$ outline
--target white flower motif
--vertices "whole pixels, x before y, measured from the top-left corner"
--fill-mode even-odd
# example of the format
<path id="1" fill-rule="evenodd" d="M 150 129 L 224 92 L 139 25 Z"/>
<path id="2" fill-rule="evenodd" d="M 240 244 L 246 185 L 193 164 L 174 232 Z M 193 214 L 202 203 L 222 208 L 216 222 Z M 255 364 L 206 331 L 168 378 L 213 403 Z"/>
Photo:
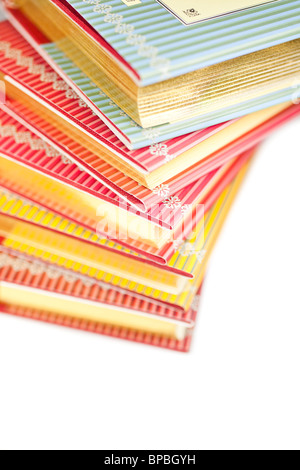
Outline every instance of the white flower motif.
<path id="1" fill-rule="evenodd" d="M 60 155 L 58 151 L 49 145 L 41 139 L 36 138 L 28 131 L 23 131 L 19 132 L 15 126 L 4 125 L 4 127 L 0 121 L 0 137 L 12 137 L 15 139 L 16 143 L 25 144 L 30 146 L 32 150 L 40 150 L 45 151 L 45 154 L 49 157 L 56 157 Z"/>
<path id="2" fill-rule="evenodd" d="M 188 242 L 187 242 L 183 245 L 182 245 L 179 251 L 182 256 L 187 256 L 191 254 L 193 254 L 194 249 L 194 245 L 192 243 Z"/>
<path id="3" fill-rule="evenodd" d="M 124 111 L 120 110 L 119 115 L 123 117 L 127 118 L 127 119 L 129 123 L 132 127 L 138 127 L 138 124 L 136 122 L 129 118 L 129 117 Z"/>
<path id="4" fill-rule="evenodd" d="M 82 0 L 85 2 L 93 5 L 93 11 L 99 15 L 105 15 L 103 19 L 105 23 L 110 23 L 115 24 L 115 33 L 126 36 L 126 42 L 138 48 L 137 54 L 143 57 L 148 57 L 150 60 L 150 66 L 156 68 L 161 75 L 163 80 L 169 78 L 170 70 L 170 63 L 169 59 L 158 56 L 159 49 L 148 44 L 146 37 L 141 34 L 136 34 L 133 26 L 125 22 L 124 17 L 117 12 L 113 13 L 113 5 L 101 4 L 101 0 Z"/>
<path id="5" fill-rule="evenodd" d="M 155 141 L 156 138 L 159 137 L 160 133 L 158 129 L 152 128 L 146 128 L 148 129 L 143 129 L 143 133 L 142 131 L 144 137 L 150 140 Z"/>
<path id="6" fill-rule="evenodd" d="M 116 27 L 115 26 L 115 31 L 120 34 L 129 35 L 134 32 L 134 27 L 133 25 L 129 25 L 124 23 L 118 23 Z"/>
<path id="7" fill-rule="evenodd" d="M 112 100 L 109 100 L 108 103 L 111 107 L 116 108 L 117 108 L 116 102 L 115 104 Z"/>
<path id="8" fill-rule="evenodd" d="M 8 255 L 9 254 L 2 253 L 0 256 L 0 268 L 7 266 L 9 266 L 13 269 L 18 272 L 22 271 L 27 270 L 33 275 L 41 275 L 44 271 L 44 269 L 41 264 L 37 263 L 34 263 L 25 259 L 19 258 L 14 258 Z"/>
<path id="9" fill-rule="evenodd" d="M 10 258 L 8 255 L 4 254 L 0 254 L 0 269 L 8 265 L 8 260 L 9 262 Z"/>
<path id="10" fill-rule="evenodd" d="M 68 274 L 64 273 L 63 275 L 66 282 L 71 283 L 72 283 L 76 281 L 76 277 L 74 275 L 70 274 Z"/>
<path id="11" fill-rule="evenodd" d="M 83 108 L 87 108 L 88 107 L 86 103 L 83 99 L 80 98 L 78 101 L 79 106 Z M 93 114 L 94 115 L 95 115 L 94 111 Z"/>
<path id="12" fill-rule="evenodd" d="M 67 164 L 73 164 L 73 163 L 69 158 L 64 155 L 62 155 L 61 158 L 62 163 Z"/>
<path id="13" fill-rule="evenodd" d="M 33 263 L 30 267 L 30 273 L 35 276 L 36 275 L 41 275 L 45 271 L 44 267 L 40 264 Z"/>
<path id="14" fill-rule="evenodd" d="M 176 156 L 167 154 L 165 157 L 165 162 L 167 163 L 173 160 L 175 157 Z"/>
<path id="15" fill-rule="evenodd" d="M 189 210 L 191 206 L 188 204 L 183 205 L 181 206 L 181 210 L 182 214 L 184 214 L 189 211 Z"/>
<path id="16" fill-rule="evenodd" d="M 82 165 L 78 164 L 77 164 L 70 159 L 64 155 L 62 155 L 61 158 L 62 163 L 68 165 L 76 165 L 79 171 L 81 172 L 85 172 L 85 168 Z"/>
<path id="17" fill-rule="evenodd" d="M 158 157 L 161 156 L 168 157 L 168 146 L 165 144 L 161 144 L 155 144 L 151 145 L 150 149 L 149 149 L 151 154 Z"/>
<path id="18" fill-rule="evenodd" d="M 45 270 L 45 271 L 47 275 L 50 279 L 55 280 L 59 279 L 62 275 L 60 271 L 54 268 L 48 268 L 48 266 Z"/>
<path id="19" fill-rule="evenodd" d="M 79 165 L 77 165 L 77 167 L 80 172 L 84 172 L 85 170 L 85 168 L 83 166 Z"/>
<path id="20" fill-rule="evenodd" d="M 175 250 L 178 251 L 184 242 L 185 241 L 181 239 L 177 239 L 173 241 L 173 245 Z"/>
<path id="21" fill-rule="evenodd" d="M 151 66 L 154 60 L 155 63 L 155 61 L 158 53 L 158 49 L 152 45 L 146 44 L 146 41 L 143 41 L 140 45 L 139 49 L 138 54 L 144 57 L 147 57 L 151 59 Z"/>
<path id="22" fill-rule="evenodd" d="M 79 98 L 75 91 L 73 89 L 69 88 L 66 91 L 66 97 L 70 99 L 77 99 Z M 63 85 L 66 83 L 62 82 Z"/>
<path id="23" fill-rule="evenodd" d="M 108 23 L 117 24 L 118 24 L 122 23 L 123 17 L 124 16 L 115 13 L 111 13 L 107 12 L 106 16 L 104 17 L 104 21 Z"/>
<path id="24" fill-rule="evenodd" d="M 160 185 L 154 189 L 153 188 L 153 193 L 158 195 L 162 197 L 165 197 L 169 195 L 170 194 L 170 190 L 169 186 L 165 184 L 162 184 Z"/>
<path id="25" fill-rule="evenodd" d="M 163 204 L 167 207 L 171 209 L 175 209 L 181 207 L 181 203 L 180 199 L 176 196 L 172 196 L 163 201 Z"/>
<path id="26" fill-rule="evenodd" d="M 104 14 L 107 14 L 111 12 L 112 8 L 110 5 L 100 5 L 98 1 L 97 0 L 96 5 L 94 8 L 94 11 L 97 12 Z"/>
<path id="27" fill-rule="evenodd" d="M 126 41 L 128 44 L 136 46 L 140 46 L 146 42 L 146 38 L 141 35 L 134 33 L 134 30 L 129 33 L 128 33 Z"/>
<path id="28" fill-rule="evenodd" d="M 28 269 L 30 265 L 29 264 L 26 260 L 19 259 L 15 259 L 17 260 L 14 260 L 13 268 L 17 271 L 21 271 L 26 270 Z"/>
<path id="29" fill-rule="evenodd" d="M 92 279 L 86 279 L 86 277 L 79 274 L 75 274 L 69 273 L 65 270 L 58 267 L 49 267 L 38 262 L 34 262 L 21 258 L 14 258 L 10 255 L 5 253 L 0 253 L 0 269 L 6 267 L 10 267 L 14 270 L 18 272 L 28 270 L 32 276 L 39 276 L 45 273 L 50 279 L 55 280 L 59 279 L 61 276 L 67 283 L 74 283 L 78 281 L 78 280 L 88 287 L 90 287 L 94 285 L 96 281 Z M 110 288 L 105 286 L 107 285 L 101 283 L 101 288 L 107 290 Z"/>

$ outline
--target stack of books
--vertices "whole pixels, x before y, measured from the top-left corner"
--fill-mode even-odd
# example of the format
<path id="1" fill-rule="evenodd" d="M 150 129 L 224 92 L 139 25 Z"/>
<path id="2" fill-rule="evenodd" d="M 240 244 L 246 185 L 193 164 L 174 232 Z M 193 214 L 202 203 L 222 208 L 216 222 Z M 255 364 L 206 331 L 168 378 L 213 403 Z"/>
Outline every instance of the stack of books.
<path id="1" fill-rule="evenodd" d="M 260 142 L 289 120 L 300 116 L 300 0 L 254 1 L 248 0 L 212 1 L 196 0 L 1 0 L 5 16 L 0 25 L 0 312 L 54 323 L 185 352 L 189 350 L 207 264 L 216 241 Z"/>

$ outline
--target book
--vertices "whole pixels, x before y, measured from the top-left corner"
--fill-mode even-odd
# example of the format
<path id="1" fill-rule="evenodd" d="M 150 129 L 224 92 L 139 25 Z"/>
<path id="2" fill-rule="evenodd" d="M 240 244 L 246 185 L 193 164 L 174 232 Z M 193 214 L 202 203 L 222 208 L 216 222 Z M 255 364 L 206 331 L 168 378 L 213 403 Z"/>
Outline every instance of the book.
<path id="1" fill-rule="evenodd" d="M 49 214 L 29 205 L 24 205 L 19 199 L 4 200 L 1 210 L 0 221 L 2 245 L 7 248 L 45 261 L 54 265 L 65 267 L 73 271 L 88 275 L 109 284 L 129 290 L 178 307 L 188 311 L 190 307 L 194 296 L 203 281 L 204 272 L 213 248 L 228 213 L 249 166 L 249 160 L 242 167 L 234 181 L 228 185 L 209 212 L 191 235 L 178 249 L 169 262 L 168 267 L 174 270 L 180 270 L 190 274 L 191 278 L 176 285 L 176 293 L 171 293 L 163 290 L 166 286 L 168 276 L 174 288 L 175 273 L 166 274 L 166 270 L 160 269 L 153 270 L 150 265 L 146 271 L 145 266 L 139 272 L 149 279 L 143 284 L 134 282 L 130 277 L 136 268 L 132 263 L 132 273 L 129 259 L 125 256 L 122 267 L 118 259 L 117 268 L 124 273 L 124 269 L 128 270 L 128 278 L 113 275 L 107 271 L 111 269 L 114 257 L 107 262 L 107 270 L 103 270 L 103 254 L 97 254 L 94 244 L 88 243 L 90 234 L 82 232 L 82 238 L 88 241 L 84 243 L 61 234 L 48 228 L 53 221 L 57 229 L 63 221 L 59 218 L 55 218 L 53 213 Z M 70 227 L 67 223 L 63 230 L 72 235 L 81 228 L 74 224 Z M 156 288 L 148 286 L 153 282 L 157 281 Z"/>
<path id="2" fill-rule="evenodd" d="M 8 22 L 3 22 L 3 40 L 0 46 L 0 67 L 7 84 L 7 94 L 14 98 L 6 101 L 6 112 L 13 112 L 16 119 L 20 119 L 42 138 L 46 139 L 68 158 L 84 167 L 86 171 L 112 190 L 136 203 L 152 195 L 149 191 L 141 195 L 140 184 L 153 191 L 162 183 L 168 182 L 169 187 L 173 186 L 180 189 L 201 176 L 195 168 L 197 164 L 201 165 L 212 154 L 268 120 L 289 106 L 288 102 L 246 116 L 237 121 L 231 121 L 158 144 L 154 144 L 140 150 L 128 151 L 124 146 L 93 111 L 69 88 L 67 82 L 63 82 L 57 74 Z M 124 173 L 131 179 L 124 181 Z M 185 171 L 193 166 L 191 173 Z M 139 184 L 134 185 L 132 178 Z M 116 167 L 120 172 L 112 171 Z M 75 149 L 75 141 L 78 145 Z"/>
<path id="3" fill-rule="evenodd" d="M 137 210 L 130 199 L 127 206 L 124 200 L 95 179 L 80 166 L 58 151 L 60 147 L 53 147 L 41 140 L 41 135 L 32 133 L 5 110 L 0 111 L 0 148 L 1 154 L 0 167 L 7 180 L 2 183 L 13 185 L 20 192 L 61 213 L 68 218 L 73 217 L 76 221 L 94 231 L 97 227 L 98 232 L 110 239 L 116 239 L 116 227 L 122 236 L 120 242 L 124 246 L 158 262 L 166 262 L 175 248 L 173 243 L 178 231 L 186 236 L 201 216 L 199 205 L 205 203 L 207 207 L 210 195 L 218 185 L 221 190 L 223 182 L 233 177 L 240 164 L 239 156 L 249 150 L 280 125 L 295 116 L 299 115 L 300 110 L 299 106 L 294 105 L 238 140 L 223 148 L 203 161 L 199 169 L 194 167 L 185 175 L 187 183 L 198 175 L 198 181 L 189 184 L 179 191 L 174 191 L 176 186 L 165 184 L 158 186 L 148 198 L 141 187 L 139 192 L 130 195 L 146 195 L 139 200 L 145 204 L 147 210 Z M 111 236 L 107 228 L 107 221 L 101 215 L 109 214 L 109 223 L 115 231 Z M 128 236 L 128 227 L 131 227 L 131 237 Z"/>
<path id="4" fill-rule="evenodd" d="M 73 163 L 63 161 L 59 154 L 51 154 L 43 145 L 8 115 L 3 115 L 1 121 L 0 156 L 1 184 L 23 196 L 56 212 L 104 238 L 108 242 L 114 240 L 117 244 L 156 262 L 165 264 L 174 253 L 176 240 L 180 237 L 184 241 L 202 218 L 204 210 L 208 210 L 225 187 L 237 174 L 243 164 L 253 154 L 251 149 L 234 158 L 230 158 L 227 163 L 208 174 L 201 180 L 189 186 L 175 196 L 168 196 L 168 186 L 160 187 L 161 194 L 165 196 L 163 202 L 146 214 L 139 214 L 124 205 L 105 189 L 102 197 L 98 181 L 93 184 L 89 175 L 84 175 Z M 165 216 L 164 227 L 158 224 L 155 210 Z M 173 226 L 167 226 L 168 219 Z"/>
<path id="5" fill-rule="evenodd" d="M 260 142 L 290 119 L 299 117 L 300 31 L 300 0 L 231 0 L 227 1 L 179 0 L 2 0 L 8 20 L 0 21 L 0 312 L 49 322 L 182 351 L 189 351 L 206 270 L 213 250 Z"/>
<path id="6" fill-rule="evenodd" d="M 149 0 L 129 7 L 121 0 L 114 0 L 101 5 L 76 0 L 67 2 L 56 0 L 23 0 L 14 2 L 24 15 L 50 37 L 78 67 L 136 122 L 144 128 L 154 127 L 165 123 L 182 122 L 198 117 L 243 104 L 249 104 L 254 100 L 293 88 L 291 84 L 299 72 L 300 63 L 299 50 L 300 25 L 299 20 L 299 1 L 276 1 L 187 27 L 183 25 L 158 2 Z M 165 34 L 158 34 L 156 21 L 158 17 L 163 22 Z M 177 64 L 171 72 L 171 55 Z M 144 67 L 152 70 L 146 79 Z M 207 29 L 212 41 L 205 42 Z M 191 71 L 184 73 L 184 64 L 192 62 L 186 69 Z M 221 57 L 215 50 L 222 51 Z"/>
<path id="7" fill-rule="evenodd" d="M 71 274 L 60 268 L 52 267 L 40 261 L 31 260 L 18 254 L 0 247 L 0 312 L 33 319 L 107 335 L 187 352 L 189 348 L 199 305 L 201 287 L 195 296 L 190 310 L 185 312 L 160 302 L 145 298 L 138 294 L 131 294 L 123 289 L 115 289 L 102 283 L 89 280 L 81 276 Z"/>
<path id="8" fill-rule="evenodd" d="M 49 43 L 49 39 L 43 35 L 21 14 L 19 10 L 13 9 L 8 12 L 8 18 L 19 32 L 29 41 L 32 46 L 52 67 L 52 72 L 56 71 L 81 99 L 95 113 L 130 150 L 148 146 L 156 148 L 157 144 L 171 138 L 177 137 L 200 129 L 204 129 L 268 107 L 288 101 L 295 100 L 299 90 L 295 87 L 275 92 L 269 93 L 266 97 L 262 97 L 238 106 L 231 106 L 223 112 L 219 110 L 215 113 L 206 114 L 203 118 L 189 118 L 188 123 L 183 124 L 177 123 L 170 123 L 145 129 L 139 126 L 130 118 L 110 99 L 88 77 L 53 44 Z M 20 47 L 20 36 L 16 41 Z"/>

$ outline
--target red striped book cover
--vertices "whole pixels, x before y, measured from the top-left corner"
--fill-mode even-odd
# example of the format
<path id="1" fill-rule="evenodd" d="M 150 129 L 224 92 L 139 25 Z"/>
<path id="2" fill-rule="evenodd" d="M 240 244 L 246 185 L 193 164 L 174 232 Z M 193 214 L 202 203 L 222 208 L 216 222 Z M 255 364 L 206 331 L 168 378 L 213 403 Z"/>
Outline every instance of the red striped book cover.
<path id="1" fill-rule="evenodd" d="M 191 308 L 187 313 L 161 302 L 145 298 L 137 294 L 132 294 L 120 289 L 116 289 L 98 282 L 68 273 L 56 267 L 50 267 L 41 262 L 37 262 L 0 248 L 0 288 L 20 289 L 21 294 L 27 291 L 33 296 L 40 293 L 45 293 L 51 297 L 62 299 L 76 299 L 84 304 L 97 303 L 100 308 L 113 307 L 125 312 L 129 311 L 133 314 L 140 314 L 149 318 L 169 320 L 175 324 L 187 325 L 187 333 L 183 338 L 177 339 L 164 335 L 152 334 L 146 331 L 140 331 L 107 323 L 89 320 L 76 316 L 59 314 L 51 312 L 51 307 L 40 310 L 22 305 L 22 301 L 16 300 L 15 305 L 7 304 L 0 299 L 0 312 L 8 314 L 74 328 L 105 335 L 184 352 L 188 352 L 191 343 L 191 339 L 200 300 L 200 289 Z"/>

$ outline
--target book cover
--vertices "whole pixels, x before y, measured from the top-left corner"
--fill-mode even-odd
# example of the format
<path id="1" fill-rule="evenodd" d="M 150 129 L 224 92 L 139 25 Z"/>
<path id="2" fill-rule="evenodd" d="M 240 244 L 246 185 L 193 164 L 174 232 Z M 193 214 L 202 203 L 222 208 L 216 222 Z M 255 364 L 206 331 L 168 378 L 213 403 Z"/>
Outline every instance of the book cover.
<path id="1" fill-rule="evenodd" d="M 56 240 L 49 229 L 55 214 L 48 214 L 36 208 L 32 211 L 28 205 L 23 208 L 22 201 L 14 199 L 8 204 L 5 198 L 3 207 L 5 214 L 1 215 L 1 227 L 2 243 L 4 247 L 42 259 L 55 265 L 66 267 L 72 271 L 82 273 L 111 284 L 176 306 L 188 311 L 191 305 L 194 296 L 203 281 L 204 272 L 213 248 L 229 211 L 247 171 L 249 166 L 249 159 L 240 170 L 234 181 L 226 187 L 214 205 L 201 222 L 193 233 L 177 250 L 167 265 L 176 270 L 184 270 L 192 275 L 192 279 L 187 279 L 179 288 L 177 294 L 171 294 L 159 288 L 156 289 L 137 283 L 119 276 L 113 276 L 105 271 L 95 268 L 94 264 L 96 261 L 95 252 L 89 244 L 82 247 L 78 247 L 71 253 L 72 247 L 67 240 Z M 29 220 L 36 216 L 44 221 L 44 231 L 48 229 L 50 233 L 41 235 L 40 230 L 30 223 L 26 222 L 21 222 L 22 214 Z M 74 224 L 69 229 L 73 232 L 79 228 Z M 149 275 L 152 280 L 153 276 L 149 268 Z M 127 269 L 131 266 L 128 261 Z M 58 218 L 58 224 L 62 221 Z M 91 260 L 94 267 L 91 266 Z M 13 213 L 9 214 L 12 209 Z"/>
<path id="2" fill-rule="evenodd" d="M 179 75 L 264 48 L 270 47 L 281 42 L 288 41 L 300 36 L 300 2 L 296 0 L 279 0 L 271 2 L 252 2 L 252 8 L 244 9 L 247 2 L 243 1 L 225 2 L 212 2 L 196 1 L 195 11 L 210 10 L 215 17 L 217 12 L 239 10 L 229 15 L 216 17 L 209 21 L 186 27 L 157 0 L 144 0 L 131 6 L 120 0 L 113 0 L 92 2 L 73 0 L 66 1 L 52 0 L 53 4 L 62 9 L 89 34 L 93 35 L 92 28 L 102 39 L 101 46 L 105 47 L 103 40 L 112 48 L 117 60 L 121 57 L 135 73 L 131 74 L 144 86 Z M 191 2 L 184 1 L 177 2 L 188 9 Z"/>
<path id="3" fill-rule="evenodd" d="M 44 263 L 28 259 L 0 247 L 0 312 L 94 332 L 182 351 L 188 351 L 199 305 L 200 297 L 200 288 L 195 298 L 190 310 L 185 312 L 157 301 L 145 298 L 137 294 L 131 294 L 123 289 L 117 290 L 110 286 L 66 272 L 60 268 L 51 267 Z"/>
<path id="4" fill-rule="evenodd" d="M 161 142 L 168 147 L 168 159 L 171 160 L 184 151 L 183 142 L 190 149 L 195 139 L 199 138 L 200 143 L 207 134 L 207 130 L 191 135 L 189 139 L 184 138 L 177 141 L 178 146 L 163 141 L 183 134 L 192 133 L 200 128 L 206 128 L 255 111 L 287 101 L 291 101 L 295 94 L 295 90 L 290 88 L 274 92 L 268 91 L 268 95 L 253 100 L 237 107 L 232 105 L 227 110 L 203 116 L 205 118 L 189 119 L 188 126 L 178 123 L 156 126 L 150 129 L 143 129 L 135 123 L 109 99 L 92 84 L 90 78 L 85 75 L 53 45 L 47 43 L 47 37 L 40 38 L 40 34 L 24 17 L 18 10 L 10 10 L 9 17 L 16 27 L 51 65 L 55 77 L 54 69 L 80 97 L 83 102 L 104 121 L 125 145 L 130 148 L 139 148 L 148 145 L 148 151 L 143 149 L 140 162 L 139 152 L 127 153 L 119 146 L 112 146 L 112 139 L 108 139 L 112 151 L 122 159 L 124 164 L 129 160 L 129 164 L 136 161 L 140 171 L 149 172 L 150 162 L 154 164 L 151 171 L 161 164 L 157 158 L 153 158 L 153 151 L 155 157 L 157 147 L 162 148 L 157 144 Z M 18 32 L 5 24 L 7 31 L 7 42 L 21 44 L 22 38 Z M 47 91 L 44 87 L 42 95 L 47 96 Z M 102 141 L 100 136 L 100 141 L 104 146 L 107 142 Z M 209 133 L 216 131 L 213 129 L 208 129 Z M 145 156 L 149 163 L 145 166 Z M 131 177 L 138 178 L 132 172 Z M 82 115 L 82 108 L 77 112 Z M 75 115 L 77 108 L 73 107 Z M 145 181 L 139 181 L 148 186 Z M 107 136 L 107 132 L 101 135 Z"/>

